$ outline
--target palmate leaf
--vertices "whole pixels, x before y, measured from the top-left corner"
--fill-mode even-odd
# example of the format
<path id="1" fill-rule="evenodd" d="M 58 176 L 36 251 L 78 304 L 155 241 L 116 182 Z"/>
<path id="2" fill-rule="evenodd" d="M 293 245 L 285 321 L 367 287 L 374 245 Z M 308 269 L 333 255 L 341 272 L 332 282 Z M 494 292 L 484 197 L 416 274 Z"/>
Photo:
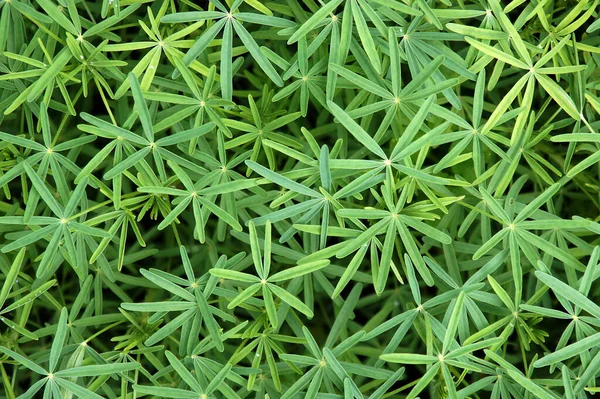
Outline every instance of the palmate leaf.
<path id="1" fill-rule="evenodd" d="M 20 175 L 22 176 L 26 175 L 26 171 L 25 164 L 34 167 L 37 163 L 38 169 L 38 173 L 41 179 L 45 179 L 48 173 L 52 175 L 57 191 L 63 199 L 68 197 L 68 191 L 67 176 L 71 173 L 78 173 L 79 169 L 74 162 L 61 153 L 96 140 L 92 137 L 81 137 L 58 144 L 54 146 L 49 120 L 47 103 L 42 103 L 40 109 L 40 116 L 39 120 L 42 130 L 42 135 L 43 145 L 34 141 L 17 136 L 10 135 L 6 133 L 0 132 L 0 137 L 4 142 L 36 152 L 36 155 L 32 154 L 27 160 L 19 163 L 0 178 L 0 184 L 6 184 Z M 30 195 L 25 214 L 25 219 L 29 221 L 40 199 L 40 193 L 33 189 Z M 65 169 L 66 173 L 61 170 Z"/>
<path id="2" fill-rule="evenodd" d="M 256 228 L 252 220 L 249 225 L 250 229 L 250 240 L 253 264 L 258 276 L 233 270 L 215 268 L 210 270 L 211 275 L 221 278 L 252 284 L 229 303 L 228 308 L 233 308 L 241 304 L 258 292 L 262 292 L 263 298 L 271 324 L 275 329 L 279 325 L 273 296 L 310 318 L 314 315 L 313 311 L 300 300 L 276 284 L 295 279 L 319 270 L 329 265 L 329 260 L 321 260 L 304 263 L 270 275 L 271 253 L 270 249 L 271 241 L 271 224 L 267 221 L 265 227 L 266 234 L 265 241 L 265 251 L 262 258 Z"/>
<path id="3" fill-rule="evenodd" d="M 309 33 L 312 29 L 316 28 L 325 18 L 335 10 L 338 5 L 342 3 L 342 0 L 334 0 L 329 2 L 323 7 L 322 7 L 303 23 L 298 30 L 296 30 L 292 36 L 288 40 L 287 44 L 292 44 L 296 42 L 300 38 L 304 36 Z"/>
<path id="4" fill-rule="evenodd" d="M 231 137 L 231 133 L 229 129 L 223 122 L 221 114 L 221 107 L 233 105 L 233 103 L 229 101 L 231 88 L 221 88 L 223 99 L 216 98 L 213 87 L 214 80 L 216 77 L 216 68 L 212 67 L 208 72 L 205 86 L 202 92 L 197 88 L 195 79 L 193 74 L 179 57 L 174 57 L 173 61 L 179 72 L 185 81 L 194 97 L 194 100 L 188 97 L 172 94 L 169 98 L 165 98 L 163 94 L 159 93 L 148 93 L 146 96 L 157 101 L 168 101 L 177 104 L 188 105 L 191 107 L 186 107 L 177 112 L 165 120 L 159 122 L 155 125 L 155 129 L 161 130 L 186 117 L 195 111 L 197 112 L 195 120 L 195 124 L 201 123 L 206 116 L 221 129 L 221 130 L 227 137 Z M 197 141 L 193 140 L 194 146 Z M 176 115 L 177 119 L 173 119 Z"/>
<path id="5" fill-rule="evenodd" d="M 105 238 L 110 235 L 105 231 L 76 221 L 77 215 L 76 210 L 84 198 L 87 185 L 87 178 L 80 182 L 71 195 L 68 203 L 63 207 L 56 199 L 32 167 L 26 163 L 22 166 L 36 189 L 44 203 L 55 216 L 38 219 L 33 217 L 28 222 L 22 217 L 10 220 L 10 224 L 16 224 L 36 226 L 37 229 L 2 247 L 2 252 L 8 252 L 45 240 L 47 236 L 51 236 L 36 273 L 37 277 L 45 276 L 55 258 L 60 241 L 64 240 L 69 262 L 82 281 L 86 276 L 84 270 L 76 264 L 77 259 L 73 236 L 76 232 L 86 235 Z"/>
<path id="6" fill-rule="evenodd" d="M 168 3 L 164 1 L 156 16 L 155 16 L 151 8 L 148 8 L 149 19 L 151 20 L 150 27 L 143 21 L 138 21 L 142 29 L 147 35 L 150 41 L 131 43 L 125 43 L 109 44 L 104 47 L 104 51 L 115 52 L 121 52 L 152 48 L 139 62 L 133 69 L 132 73 L 139 79 L 142 90 L 148 90 L 153 81 L 163 55 L 170 59 L 174 60 L 178 59 L 180 55 L 177 49 L 182 44 L 182 38 L 202 25 L 204 21 L 199 22 L 179 31 L 167 36 L 163 36 L 160 24 L 160 18 L 166 14 Z M 118 98 L 125 94 L 130 86 L 130 80 L 125 80 L 117 90 L 114 97 Z M 206 75 L 209 72 L 207 67 L 195 61 L 191 67 Z M 121 13 L 118 18 L 126 17 Z M 138 5 L 135 4 L 129 7 Z"/>
<path id="7" fill-rule="evenodd" d="M 342 209 L 337 212 L 339 216 L 346 218 L 379 220 L 369 228 L 365 230 L 357 237 L 336 253 L 337 258 L 346 257 L 356 251 L 379 234 L 385 232 L 379 269 L 373 276 L 376 292 L 381 293 L 385 288 L 389 271 L 392 266 L 392 257 L 395 237 L 400 236 L 406 252 L 415 265 L 421 276 L 428 285 L 433 285 L 433 280 L 431 274 L 427 268 L 413 235 L 409 229 L 419 232 L 429 238 L 447 244 L 451 243 L 451 237 L 421 221 L 418 217 L 411 215 L 411 206 L 405 207 L 407 190 L 403 190 L 396 204 L 387 203 L 388 210 L 368 209 Z M 384 197 L 390 188 L 385 184 L 382 189 Z"/>
<path id="8" fill-rule="evenodd" d="M 141 366 L 136 362 L 109 364 L 99 364 L 67 368 L 59 368 L 59 361 L 61 358 L 61 352 L 66 343 L 68 325 L 67 324 L 67 312 L 66 308 L 62 308 L 50 352 L 48 369 L 42 368 L 27 357 L 22 355 L 3 346 L 0 346 L 0 351 L 19 364 L 44 377 L 39 382 L 30 388 L 33 389 L 32 395 L 46 384 L 46 390 L 54 384 L 58 384 L 72 394 L 78 395 L 79 397 L 102 398 L 88 389 L 66 378 L 80 378 L 102 376 L 108 376 L 137 369 Z"/>
<path id="9" fill-rule="evenodd" d="M 270 147 L 263 145 L 263 140 L 267 139 L 285 145 L 295 148 L 299 148 L 300 144 L 297 140 L 286 137 L 279 132 L 282 127 L 292 123 L 302 115 L 299 112 L 287 114 L 265 123 L 264 117 L 259 111 L 255 101 L 251 95 L 248 98 L 250 107 L 251 123 L 242 122 L 228 119 L 222 122 L 229 127 L 244 133 L 225 144 L 225 149 L 231 149 L 232 147 L 243 146 L 253 142 L 253 149 L 250 157 L 250 161 L 256 161 L 260 154 L 261 149 L 268 160 L 270 168 L 275 168 L 273 152 Z M 249 168 L 246 175 L 250 174 L 251 170 Z"/>
<path id="10" fill-rule="evenodd" d="M 185 249 L 181 246 L 180 251 L 185 268 L 191 271 L 188 280 L 180 280 L 169 274 L 155 270 L 141 270 L 143 276 L 157 286 L 167 291 L 180 300 L 173 300 L 151 303 L 122 303 L 122 309 L 140 312 L 152 312 L 157 320 L 169 312 L 183 312 L 145 340 L 147 345 L 153 345 L 165 338 L 179 328 L 188 333 L 193 330 L 198 335 L 202 323 L 207 330 L 214 345 L 221 353 L 224 349 L 223 340 L 215 316 L 227 321 L 236 320 L 208 303 L 208 299 L 215 289 L 216 279 L 212 278 L 206 279 L 195 279 L 191 270 L 191 265 Z M 186 349 L 183 345 L 188 341 L 182 339 L 179 353 L 189 353 L 194 342 L 192 339 Z M 218 261 L 216 267 L 219 268 L 225 265 L 228 261 L 224 255 Z M 235 264 L 238 260 L 232 259 Z M 200 285 L 204 283 L 204 288 Z"/>
<path id="11" fill-rule="evenodd" d="M 321 158 L 319 161 L 319 176 L 322 186 L 319 192 L 268 169 L 255 162 L 249 160 L 245 163 L 253 170 L 270 181 L 280 186 L 289 190 L 288 195 L 290 200 L 298 195 L 304 195 L 314 199 L 308 200 L 307 202 L 287 207 L 274 212 L 264 217 L 260 217 L 253 219 L 253 223 L 257 225 L 261 225 L 268 221 L 275 222 L 299 216 L 298 223 L 303 223 L 315 218 L 318 212 L 320 214 L 321 224 L 319 244 L 320 250 L 326 246 L 328 234 L 328 222 L 331 210 L 341 209 L 341 206 L 335 197 L 323 190 L 331 189 L 331 171 L 329 167 L 329 156 L 327 153 L 327 147 L 323 146 L 320 153 Z M 279 241 L 282 243 L 287 241 L 293 237 L 298 230 L 292 225 L 282 236 Z M 275 206 L 276 203 L 280 203 L 282 198 L 278 200 L 274 201 L 271 206 Z M 306 182 L 312 181 L 317 176 L 309 177 Z M 282 146 L 276 145 L 275 148 L 282 149 Z"/>
<path id="12" fill-rule="evenodd" d="M 394 169 L 403 174 L 429 185 L 446 184 L 465 185 L 457 180 L 448 179 L 432 176 L 427 172 L 421 171 L 415 168 L 409 163 L 410 166 L 406 166 L 408 158 L 425 146 L 435 145 L 438 137 L 449 125 L 444 124 L 433 129 L 413 142 L 413 138 L 418 134 L 421 124 L 428 114 L 433 103 L 434 97 L 429 97 L 422 106 L 406 129 L 402 138 L 398 140 L 389 158 L 376 141 L 366 133 L 364 129 L 359 125 L 343 110 L 330 101 L 329 105 L 333 114 L 360 143 L 378 157 L 382 159 L 381 163 L 355 161 L 358 165 L 352 169 L 370 169 L 380 171 L 385 171 L 388 181 Z M 335 167 L 350 163 L 349 160 L 340 160 L 331 165 Z M 436 201 L 438 205 L 441 203 Z"/>
<path id="13" fill-rule="evenodd" d="M 232 181 L 209 187 L 197 189 L 196 185 L 204 186 L 206 182 L 199 181 L 195 185 L 190 179 L 186 172 L 175 163 L 170 161 L 166 161 L 170 167 L 183 184 L 186 190 L 177 190 L 154 186 L 146 187 L 140 187 L 138 191 L 159 195 L 167 194 L 176 196 L 179 200 L 176 207 L 172 210 L 158 226 L 158 229 L 163 229 L 176 221 L 177 217 L 191 204 L 195 223 L 195 234 L 200 242 L 205 242 L 205 236 L 204 227 L 207 216 L 213 214 L 236 230 L 241 232 L 242 228 L 235 216 L 215 204 L 214 196 L 226 194 L 255 186 L 256 182 L 248 180 L 238 182 Z"/>
<path id="14" fill-rule="evenodd" d="M 224 39 L 221 51 L 221 65 L 230 65 L 232 50 L 232 31 L 236 32 L 237 36 L 260 67 L 271 80 L 278 86 L 282 86 L 283 82 L 273 67 L 271 63 L 260 50 L 256 42 L 244 26 L 237 19 L 257 24 L 283 27 L 290 26 L 287 20 L 269 16 L 262 16 L 258 14 L 242 13 L 241 19 L 236 12 L 240 2 L 229 10 L 200 12 L 193 12 L 169 14 L 161 18 L 161 22 L 168 23 L 176 23 L 220 19 L 202 34 L 188 51 L 183 59 L 183 63 L 188 67 L 200 54 L 204 52 L 210 42 L 223 30 Z M 231 99 L 231 80 L 223 80 L 221 88 L 225 99 Z M 226 78 L 230 72 L 226 72 Z"/>
<path id="15" fill-rule="evenodd" d="M 545 64 L 551 60 L 551 57 L 543 57 L 533 64 L 523 42 L 511 23 L 507 20 L 505 15 L 501 12 L 504 27 L 508 30 L 509 36 L 517 38 L 513 43 L 522 59 L 518 59 L 492 46 L 480 42 L 467 37 L 467 42 L 488 56 L 495 58 L 516 68 L 528 71 L 527 73 L 519 82 L 511 91 L 509 96 L 505 97 L 502 102 L 501 107 L 497 108 L 491 118 L 502 115 L 518 93 L 525 85 L 525 77 L 527 75 L 529 82 L 537 81 L 541 86 L 558 104 L 567 114 L 576 120 L 580 119 L 580 114 L 574 102 L 561 86 L 547 76 L 548 73 L 560 73 L 561 69 L 555 70 L 544 68 Z M 556 46 L 557 53 L 566 43 L 566 39 Z M 529 94 L 533 89 L 533 84 L 530 83 L 527 87 Z M 528 109 L 531 105 L 531 100 L 526 100 L 525 105 Z M 517 138 L 514 134 L 511 142 L 516 142 Z M 497 11 L 500 11 L 496 1 L 495 6 Z M 570 71 L 575 72 L 577 68 Z"/>

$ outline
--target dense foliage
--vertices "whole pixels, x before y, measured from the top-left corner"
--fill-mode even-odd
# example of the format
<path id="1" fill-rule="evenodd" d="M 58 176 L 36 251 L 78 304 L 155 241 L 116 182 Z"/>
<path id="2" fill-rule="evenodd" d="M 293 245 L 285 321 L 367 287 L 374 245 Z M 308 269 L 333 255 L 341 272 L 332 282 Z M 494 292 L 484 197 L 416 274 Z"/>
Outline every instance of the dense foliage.
<path id="1" fill-rule="evenodd" d="M 0 398 L 371 398 L 585 398 L 597 391 L 600 374 L 600 181 L 600 0 L 102 0 L 0 0 Z"/>

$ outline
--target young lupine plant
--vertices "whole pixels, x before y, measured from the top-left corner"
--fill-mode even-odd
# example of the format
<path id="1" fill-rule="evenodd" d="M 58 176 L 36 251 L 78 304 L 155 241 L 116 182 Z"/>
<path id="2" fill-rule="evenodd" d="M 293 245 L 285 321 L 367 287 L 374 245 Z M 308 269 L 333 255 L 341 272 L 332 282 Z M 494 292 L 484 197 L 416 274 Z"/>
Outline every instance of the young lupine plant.
<path id="1" fill-rule="evenodd" d="M 102 0 L 0 0 L 0 399 L 155 399 L 374 399 L 397 398 L 470 399 L 583 399 L 600 392 L 600 50 L 600 0 L 205 0 Z"/>

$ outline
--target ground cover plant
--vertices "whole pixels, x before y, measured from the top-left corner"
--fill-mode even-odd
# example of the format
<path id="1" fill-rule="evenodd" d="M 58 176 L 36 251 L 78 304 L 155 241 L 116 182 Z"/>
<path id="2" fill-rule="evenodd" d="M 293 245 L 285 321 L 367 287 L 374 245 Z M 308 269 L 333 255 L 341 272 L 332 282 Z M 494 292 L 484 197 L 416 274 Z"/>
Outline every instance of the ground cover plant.
<path id="1" fill-rule="evenodd" d="M 228 398 L 462 398 L 584 399 L 600 391 L 600 236 L 600 41 L 599 0 L 101 0 L 0 0 L 0 398 Z"/>

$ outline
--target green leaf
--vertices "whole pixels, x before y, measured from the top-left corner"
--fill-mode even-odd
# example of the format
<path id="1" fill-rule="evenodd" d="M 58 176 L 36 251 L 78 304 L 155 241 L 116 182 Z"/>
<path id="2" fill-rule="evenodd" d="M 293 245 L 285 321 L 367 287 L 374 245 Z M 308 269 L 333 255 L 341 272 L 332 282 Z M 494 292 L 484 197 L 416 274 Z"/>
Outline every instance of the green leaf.
<path id="1" fill-rule="evenodd" d="M 49 0 L 36 0 L 36 1 L 53 21 L 57 23 L 70 33 L 74 35 L 78 35 L 79 34 L 78 30 L 68 18 L 64 14 L 61 9 L 54 4 Z"/>
<path id="2" fill-rule="evenodd" d="M 190 309 L 197 307 L 194 303 L 182 301 L 170 301 L 166 302 L 156 302 L 134 303 L 122 303 L 121 306 L 123 309 L 128 310 L 140 312 L 159 312 L 182 311 Z"/>
<path id="3" fill-rule="evenodd" d="M 144 344 L 147 346 L 152 346 L 157 343 L 174 333 L 178 329 L 187 321 L 194 315 L 195 310 L 189 310 L 182 313 L 178 316 L 170 321 L 149 337 L 145 340 Z"/>
<path id="4" fill-rule="evenodd" d="M 471 36 L 478 39 L 483 40 L 506 40 L 509 36 L 505 33 L 489 29 L 473 27 L 471 26 L 452 23 L 449 23 L 445 25 L 451 31 L 467 36 Z"/>
<path id="5" fill-rule="evenodd" d="M 469 44 L 477 49 L 483 53 L 497 59 L 502 62 L 506 63 L 521 69 L 529 69 L 528 65 L 522 61 L 496 48 L 472 39 L 468 37 L 464 38 Z"/>
<path id="6" fill-rule="evenodd" d="M 465 292 L 461 291 L 459 295 L 454 304 L 453 309 L 451 314 L 443 341 L 442 352 L 446 353 L 455 339 L 455 336 L 463 310 L 463 304 L 465 296 Z"/>
<path id="7" fill-rule="evenodd" d="M 195 297 L 190 293 L 186 290 L 156 273 L 155 272 L 143 269 L 140 269 L 140 273 L 147 279 L 158 286 L 170 292 L 174 295 L 186 300 L 195 302 Z"/>
<path id="8" fill-rule="evenodd" d="M 55 378 L 54 381 L 60 386 L 70 392 L 74 394 L 79 398 L 84 399 L 101 399 L 101 396 L 87 389 L 68 380 L 60 378 Z"/>
<path id="9" fill-rule="evenodd" d="M 360 7 L 357 2 L 351 2 L 352 15 L 354 20 L 355 26 L 358 32 L 361 44 L 362 44 L 371 64 L 377 73 L 381 73 L 381 62 L 374 41 Z"/>
<path id="10" fill-rule="evenodd" d="M 317 192 L 287 178 L 275 172 L 274 172 L 255 162 L 250 160 L 246 160 L 245 164 L 254 171 L 272 182 L 290 190 L 291 191 L 306 195 L 310 197 L 321 198 L 321 194 Z"/>
<path id="11" fill-rule="evenodd" d="M 581 355 L 592 348 L 597 347 L 600 342 L 600 333 L 597 333 L 590 336 L 583 338 L 572 344 L 562 348 L 539 359 L 534 363 L 534 367 L 538 368 L 552 365 L 578 355 Z"/>
<path id="12" fill-rule="evenodd" d="M 209 331 L 209 334 L 213 341 L 216 347 L 219 352 L 223 352 L 224 348 L 221 337 L 219 331 L 219 327 L 216 321 L 213 316 L 212 312 L 206 299 L 203 293 L 202 294 L 199 290 L 195 290 L 195 294 L 198 305 L 206 326 Z"/>
<path id="13" fill-rule="evenodd" d="M 73 368 L 61 370 L 53 374 L 57 377 L 65 378 L 76 377 L 91 377 L 114 374 L 138 369 L 141 364 L 134 362 L 128 362 L 126 363 L 121 363 L 103 364 L 80 366 Z"/>
<path id="14" fill-rule="evenodd" d="M 145 147 L 132 155 L 128 157 L 123 161 L 119 163 L 104 174 L 103 179 L 109 180 L 120 175 L 126 171 L 133 166 L 139 163 L 152 151 L 152 147 Z"/>
<path id="15" fill-rule="evenodd" d="M 181 60 L 184 66 L 189 66 L 202 53 L 215 38 L 227 22 L 227 18 L 223 18 L 204 31 L 203 33 L 196 41 Z M 163 22 L 185 22 L 176 20 L 177 19 L 181 19 L 186 17 L 186 15 L 180 15 L 188 13 L 178 13 L 171 16 L 166 16 L 162 18 Z M 178 68 L 179 72 L 183 74 L 182 69 L 188 69 L 186 68 Z"/>
<path id="16" fill-rule="evenodd" d="M 538 196 L 520 211 L 514 219 L 514 223 L 519 223 L 532 215 L 532 213 L 548 201 L 560 190 L 561 186 L 559 183 L 555 183 Z"/>
<path id="17" fill-rule="evenodd" d="M 136 393 L 144 395 L 153 395 L 157 397 L 166 398 L 189 399 L 197 399 L 200 394 L 179 388 L 161 387 L 157 387 L 138 385 L 134 385 L 133 387 Z"/>
<path id="18" fill-rule="evenodd" d="M 384 160 L 388 160 L 385 153 L 373 138 L 340 107 L 332 101 L 328 101 L 327 104 L 335 118 L 364 146 L 377 156 Z"/>
<path id="19" fill-rule="evenodd" d="M 415 218 L 402 215 L 398 215 L 398 219 L 408 226 L 424 234 L 427 238 L 431 238 L 444 244 L 450 244 L 452 241 L 451 237 L 444 233 L 430 226 Z"/>
<path id="20" fill-rule="evenodd" d="M 262 285 L 263 301 L 264 299 L 267 314 L 273 328 L 278 328 L 279 324 L 277 313 L 273 297 L 272 292 L 267 285 Z"/>
<path id="21" fill-rule="evenodd" d="M 137 78 L 134 73 L 129 73 L 128 77 L 135 105 L 135 109 L 138 114 L 146 138 L 151 144 L 154 143 L 154 133 L 152 127 L 152 123 L 149 111 L 142 93 L 142 91 Z"/>
<path id="22" fill-rule="evenodd" d="M 115 139 L 122 138 L 137 144 L 144 146 L 151 144 L 147 140 L 129 131 L 114 125 L 110 123 L 84 112 L 80 114 L 82 119 L 96 127 L 100 128 L 103 133 L 107 133 L 111 137 Z M 82 130 L 86 131 L 86 125 L 79 125 L 78 127 Z"/>
<path id="23" fill-rule="evenodd" d="M 67 321 L 68 313 L 66 308 L 61 308 L 60 318 L 58 322 L 56 332 L 51 348 L 49 358 L 49 372 L 52 373 L 56 369 L 67 335 Z"/>
<path id="24" fill-rule="evenodd" d="M 63 216 L 63 210 L 62 206 L 58 203 L 53 195 L 42 180 L 29 164 L 23 162 L 23 167 L 27 174 L 33 185 L 36 189 L 42 199 L 48 206 L 52 211 L 53 213 L 59 217 Z"/>
<path id="25" fill-rule="evenodd" d="M 387 90 L 372 82 L 368 79 L 364 78 L 357 74 L 352 72 L 341 66 L 334 64 L 330 66 L 330 69 L 339 75 L 343 77 L 355 85 L 360 88 L 368 91 L 380 97 L 390 100 L 394 98 L 393 94 Z"/>
<path id="26" fill-rule="evenodd" d="M 45 90 L 52 84 L 52 82 L 71 59 L 71 52 L 64 48 L 55 58 L 52 63 L 40 77 L 32 86 L 27 96 L 27 101 L 31 102 L 36 100 L 41 94 Z M 42 0 L 45 2 L 48 0 Z"/>
<path id="27" fill-rule="evenodd" d="M 575 120 L 580 120 L 580 114 L 574 102 L 568 94 L 555 82 L 546 75 L 536 74 L 536 79 L 565 112 Z"/>
<path id="28" fill-rule="evenodd" d="M 295 309 L 302 313 L 309 318 L 312 318 L 314 315 L 312 311 L 299 299 L 295 296 L 291 294 L 287 291 L 273 284 L 269 284 L 268 286 L 271 291 L 278 297 L 290 306 Z"/>
<path id="29" fill-rule="evenodd" d="M 326 18 L 328 14 L 332 13 L 343 0 L 332 0 L 321 7 L 313 14 L 301 25 L 299 29 L 295 31 L 289 39 L 288 38 L 287 44 L 290 45 L 298 41 L 302 37 L 306 36 L 310 31 L 314 29 Z"/>
<path id="30" fill-rule="evenodd" d="M 246 48 L 263 71 L 277 86 L 282 87 L 283 85 L 283 81 L 276 71 L 267 57 L 263 54 L 253 38 L 243 25 L 234 19 L 232 21 L 234 29 Z"/>
<path id="31" fill-rule="evenodd" d="M 504 304 L 511 312 L 515 312 L 516 310 L 515 306 L 513 302 L 508 294 L 494 278 L 490 275 L 488 275 L 487 278 L 492 288 L 496 294 Z"/>
<path id="32" fill-rule="evenodd" d="M 12 288 L 16 281 L 19 273 L 23 264 L 26 249 L 22 248 L 16 256 L 8 272 L 5 277 L 2 287 L 0 291 L 0 310 L 3 306 L 10 293 Z"/>
<path id="33" fill-rule="evenodd" d="M 600 318 L 600 306 L 597 305 L 585 296 L 568 285 L 548 274 L 536 270 L 535 274 L 537 278 L 553 290 L 555 294 L 563 297 L 592 315 L 597 318 Z"/>
<path id="34" fill-rule="evenodd" d="M 511 378 L 516 381 L 519 385 L 523 386 L 526 390 L 532 393 L 536 398 L 545 399 L 553 399 L 554 397 L 546 391 L 544 389 L 522 374 L 514 371 L 511 369 L 505 370 Z"/>
<path id="35" fill-rule="evenodd" d="M 238 281 L 254 283 L 261 282 L 260 278 L 249 274 L 233 270 L 214 268 L 210 270 L 210 274 L 220 278 L 228 279 Z"/>
<path id="36" fill-rule="evenodd" d="M 3 142 L 10 143 L 37 151 L 46 151 L 46 147 L 32 140 L 2 132 L 0 132 L 0 138 Z"/>
<path id="37" fill-rule="evenodd" d="M 429 364 L 437 362 L 439 360 L 437 356 L 417 354 L 413 353 L 395 353 L 382 355 L 380 357 L 381 360 L 392 363 L 411 364 Z"/>
<path id="38" fill-rule="evenodd" d="M 3 346 L 0 346 L 0 351 L 14 360 L 23 366 L 38 374 L 47 376 L 48 372 L 29 359 Z"/>
<path id="39" fill-rule="evenodd" d="M 501 5 L 498 0 L 490 0 L 489 2 L 494 14 L 498 20 L 500 24 L 508 34 L 511 39 L 511 42 L 517 51 L 517 52 L 525 62 L 528 65 L 532 65 L 532 61 L 528 51 L 524 43 L 521 38 L 519 33 L 513 24 L 503 10 Z"/>
<path id="40" fill-rule="evenodd" d="M 286 269 L 274 274 L 268 278 L 268 282 L 279 282 L 288 280 L 302 276 L 316 271 L 321 269 L 329 264 L 329 260 L 323 260 L 319 261 L 310 262 L 306 263 Z"/>
<path id="41" fill-rule="evenodd" d="M 172 354 L 169 350 L 165 351 L 165 355 L 169 362 L 173 368 L 182 379 L 194 390 L 200 392 L 202 388 L 196 379 L 173 353 Z"/>

